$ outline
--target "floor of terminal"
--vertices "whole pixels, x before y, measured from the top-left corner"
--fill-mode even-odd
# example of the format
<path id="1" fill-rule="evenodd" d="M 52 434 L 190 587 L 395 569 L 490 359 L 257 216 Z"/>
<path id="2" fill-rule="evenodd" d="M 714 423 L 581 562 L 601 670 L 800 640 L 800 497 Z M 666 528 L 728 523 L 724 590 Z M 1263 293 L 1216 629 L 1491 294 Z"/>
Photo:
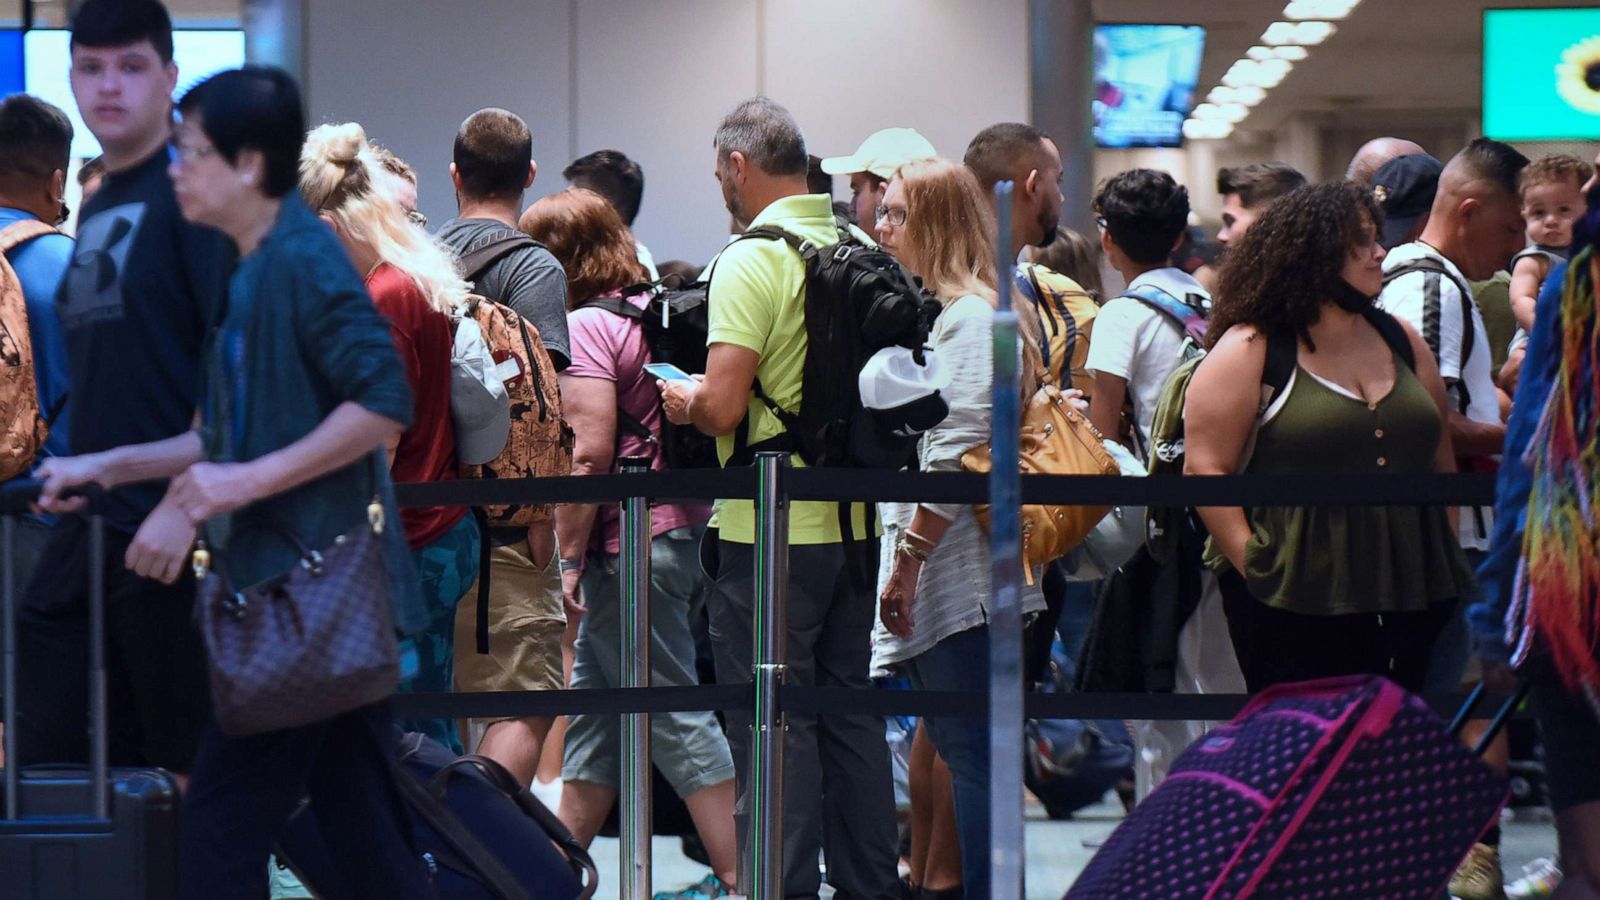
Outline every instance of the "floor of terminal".
<path id="1" fill-rule="evenodd" d="M 1058 900 L 1092 857 L 1099 844 L 1115 827 L 1122 816 L 1121 806 L 1113 800 L 1084 810 L 1071 821 L 1051 821 L 1030 797 L 1026 830 L 1027 851 L 1026 872 L 1028 900 Z M 1524 865 L 1555 854 L 1556 840 L 1553 825 L 1547 822 L 1506 819 L 1502 842 L 1503 865 L 1508 882 L 1520 877 Z M 657 891 L 674 889 L 699 881 L 706 873 L 705 867 L 683 856 L 678 838 L 658 837 L 653 842 L 653 882 Z M 595 900 L 618 900 L 617 879 L 618 840 L 599 837 L 591 851 L 601 870 L 602 885 Z M 832 896 L 825 887 L 822 897 Z"/>

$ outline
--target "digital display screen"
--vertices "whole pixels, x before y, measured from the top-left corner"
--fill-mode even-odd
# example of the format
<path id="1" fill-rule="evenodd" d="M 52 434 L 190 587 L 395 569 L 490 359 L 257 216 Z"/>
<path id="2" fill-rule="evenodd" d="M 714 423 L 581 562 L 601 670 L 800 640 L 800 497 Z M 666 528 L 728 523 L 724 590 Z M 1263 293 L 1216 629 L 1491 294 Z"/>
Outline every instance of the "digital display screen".
<path id="1" fill-rule="evenodd" d="M 1600 140 L 1600 6 L 1581 8 L 1495 9 L 1485 11 L 1483 33 L 1483 130 L 1487 136 L 1501 140 Z"/>
<path id="2" fill-rule="evenodd" d="M 0 98 L 25 90 L 23 56 L 23 32 L 12 30 L 0 30 Z"/>
<path id="3" fill-rule="evenodd" d="M 1177 147 L 1182 145 L 1182 124 L 1194 105 L 1205 41 L 1205 29 L 1199 26 L 1132 24 L 1096 25 L 1094 37 L 1094 96 L 1092 102 L 1096 144 L 1104 148 L 1151 147 Z"/>
<path id="4" fill-rule="evenodd" d="M 61 108 L 70 118 L 74 128 L 73 157 L 90 158 L 100 155 L 100 146 L 81 118 L 71 88 L 69 74 L 71 59 L 69 33 L 62 30 L 34 30 L 26 32 L 22 55 L 25 74 L 24 82 L 26 91 Z M 174 30 L 174 61 L 180 71 L 174 97 L 180 97 L 191 87 L 217 72 L 241 66 L 245 61 L 244 33 L 239 30 Z"/>

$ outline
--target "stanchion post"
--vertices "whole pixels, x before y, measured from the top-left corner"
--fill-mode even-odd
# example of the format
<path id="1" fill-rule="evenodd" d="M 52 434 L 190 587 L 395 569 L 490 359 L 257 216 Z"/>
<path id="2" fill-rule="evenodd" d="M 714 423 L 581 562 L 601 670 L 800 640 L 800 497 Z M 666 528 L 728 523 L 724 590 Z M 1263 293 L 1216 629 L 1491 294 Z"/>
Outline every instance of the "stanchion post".
<path id="1" fill-rule="evenodd" d="M 4 721 L 13 725 L 4 730 L 4 819 L 17 819 L 19 806 L 18 793 L 19 788 L 16 723 L 16 560 L 15 555 L 16 518 L 7 512 L 0 512 L 0 588 L 3 592 L 4 640 L 3 644 L 4 688 Z"/>
<path id="2" fill-rule="evenodd" d="M 1023 711 L 1022 636 L 1020 601 L 1021 563 L 1019 446 L 1021 390 L 1019 379 L 1018 313 L 1012 307 L 1012 267 L 1011 231 L 1012 183 L 1006 180 L 994 186 L 998 222 L 999 302 L 993 325 L 993 375 L 990 496 L 991 612 L 989 630 L 990 674 L 989 732 L 990 742 L 989 812 L 991 863 L 991 897 L 995 900 L 1023 900 L 1023 853 L 1024 849 L 1022 786 Z"/>
<path id="3" fill-rule="evenodd" d="M 648 498 L 631 496 L 622 501 L 620 528 L 620 562 L 622 610 L 620 639 L 621 685 L 625 688 L 645 688 L 649 686 L 650 661 L 650 599 L 652 516 Z M 621 819 L 620 866 L 626 874 L 621 878 L 622 900 L 648 900 L 652 895 L 652 812 L 649 713 L 634 713 L 622 715 Z M 624 457 L 619 461 L 622 473 L 638 474 L 650 471 L 650 459 L 642 457 Z"/>
<path id="4" fill-rule="evenodd" d="M 786 599 L 788 576 L 788 503 L 781 476 L 788 463 L 788 454 L 780 452 L 757 453 L 756 521 L 753 673 L 754 707 L 749 773 L 751 789 L 750 830 L 739 876 L 739 889 L 751 900 L 779 900 L 783 897 L 782 800 L 786 720 L 778 698 L 786 673 Z"/>

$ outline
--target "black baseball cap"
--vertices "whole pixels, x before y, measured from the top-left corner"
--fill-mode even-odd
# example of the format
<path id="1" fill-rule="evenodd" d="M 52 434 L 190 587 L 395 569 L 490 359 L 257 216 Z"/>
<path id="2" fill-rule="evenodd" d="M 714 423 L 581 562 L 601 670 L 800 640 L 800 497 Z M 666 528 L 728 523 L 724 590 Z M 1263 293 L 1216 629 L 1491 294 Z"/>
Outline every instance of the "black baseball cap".
<path id="1" fill-rule="evenodd" d="M 1384 164 L 1372 178 L 1372 193 L 1385 214 L 1385 221 L 1380 233 L 1380 243 L 1388 250 L 1406 241 L 1417 221 L 1431 211 L 1443 165 L 1439 160 L 1425 153 L 1403 155 Z"/>

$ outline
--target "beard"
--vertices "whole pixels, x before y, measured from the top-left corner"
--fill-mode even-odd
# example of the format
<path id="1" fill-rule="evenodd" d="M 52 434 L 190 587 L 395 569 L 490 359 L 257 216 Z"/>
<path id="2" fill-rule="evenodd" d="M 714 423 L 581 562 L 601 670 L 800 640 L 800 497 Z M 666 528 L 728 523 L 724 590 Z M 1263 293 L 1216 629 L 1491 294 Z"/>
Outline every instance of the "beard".
<path id="1" fill-rule="evenodd" d="M 748 230 L 752 218 L 747 215 L 744 204 L 737 188 L 731 184 L 724 187 L 725 207 L 732 217 L 734 222 L 738 227 L 740 231 Z"/>
<path id="2" fill-rule="evenodd" d="M 1052 215 L 1047 211 L 1041 210 L 1038 221 L 1043 236 L 1034 246 L 1041 248 L 1049 247 L 1057 239 L 1059 232 L 1059 212 Z"/>

